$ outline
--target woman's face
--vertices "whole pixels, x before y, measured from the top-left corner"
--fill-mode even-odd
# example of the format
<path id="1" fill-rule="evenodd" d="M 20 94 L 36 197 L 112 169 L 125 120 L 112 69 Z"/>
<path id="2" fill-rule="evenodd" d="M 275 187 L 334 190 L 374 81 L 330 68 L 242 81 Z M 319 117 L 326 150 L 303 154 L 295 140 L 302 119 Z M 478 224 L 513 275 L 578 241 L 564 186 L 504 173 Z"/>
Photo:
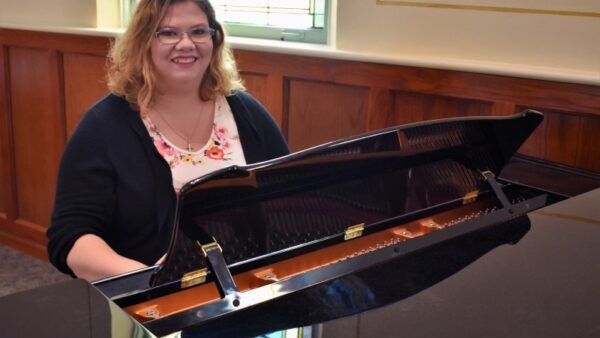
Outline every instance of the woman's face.
<path id="1" fill-rule="evenodd" d="M 169 7 L 165 16 L 159 26 L 159 31 L 173 31 L 169 34 L 180 34 L 181 40 L 175 44 L 165 44 L 160 42 L 158 38 L 154 37 L 151 46 L 152 61 L 156 72 L 159 88 L 163 90 L 179 87 L 194 88 L 196 91 L 199 86 L 211 60 L 213 48 L 212 37 L 203 42 L 194 43 L 187 34 L 181 34 L 196 28 L 209 28 L 208 18 L 198 5 L 190 1 L 173 4 Z"/>

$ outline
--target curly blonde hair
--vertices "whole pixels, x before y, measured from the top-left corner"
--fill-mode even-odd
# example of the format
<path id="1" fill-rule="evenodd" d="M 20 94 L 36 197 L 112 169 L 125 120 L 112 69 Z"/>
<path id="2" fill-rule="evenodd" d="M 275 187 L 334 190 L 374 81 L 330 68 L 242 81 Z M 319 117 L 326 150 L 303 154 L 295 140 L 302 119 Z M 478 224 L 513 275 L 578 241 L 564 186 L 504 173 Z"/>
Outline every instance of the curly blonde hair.
<path id="1" fill-rule="evenodd" d="M 218 92 L 229 96 L 235 91 L 244 89 L 234 58 L 230 50 L 225 44 L 225 34 L 221 24 L 215 19 L 215 11 L 208 0 L 141 0 L 138 5 L 127 29 L 123 35 L 115 41 L 109 53 L 108 63 L 108 86 L 111 92 L 123 97 L 135 107 L 143 111 L 152 106 L 156 88 L 156 77 L 151 55 L 151 45 L 161 21 L 164 17 L 169 6 L 177 3 L 189 1 L 193 2 L 199 6 L 207 16 L 210 27 L 216 31 L 212 38 L 213 42 L 212 58 L 199 88 L 200 99 L 207 100 L 213 99 Z"/>

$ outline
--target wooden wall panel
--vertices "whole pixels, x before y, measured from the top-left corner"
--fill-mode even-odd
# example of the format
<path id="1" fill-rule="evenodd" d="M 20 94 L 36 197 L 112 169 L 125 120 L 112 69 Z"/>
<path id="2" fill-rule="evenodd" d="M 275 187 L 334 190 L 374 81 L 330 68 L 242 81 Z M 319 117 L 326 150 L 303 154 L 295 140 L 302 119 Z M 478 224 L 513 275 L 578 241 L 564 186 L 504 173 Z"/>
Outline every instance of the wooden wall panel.
<path id="1" fill-rule="evenodd" d="M 581 145 L 578 149 L 576 166 L 595 172 L 600 173 L 600 117 L 586 116 L 584 118 L 581 135 L 578 144 Z"/>
<path id="2" fill-rule="evenodd" d="M 243 79 L 246 90 L 262 103 L 270 110 L 271 107 L 268 107 L 265 102 L 267 102 L 267 95 L 268 97 L 267 86 L 268 76 L 265 74 L 261 74 L 246 72 L 242 72 L 241 75 Z"/>
<path id="3" fill-rule="evenodd" d="M 235 54 L 242 70 L 269 74 L 273 73 L 282 74 L 289 78 L 302 78 L 354 86 L 369 86 L 389 89 L 396 91 L 411 92 L 484 101 L 511 103 L 524 106 L 535 106 L 568 112 L 585 113 L 600 115 L 600 86 L 568 83 L 466 72 L 391 65 L 290 55 L 253 51 L 237 50 Z"/>
<path id="4" fill-rule="evenodd" d="M 100 97 L 100 92 L 107 93 L 106 86 L 98 83 L 102 81 L 103 67 L 110 40 L 105 38 L 15 30 L 0 29 L 0 160 L 0 242 L 42 259 L 46 258 L 45 231 L 49 222 L 53 202 L 58 163 L 67 135 L 65 130 L 72 128 L 85 108 Z M 67 104 L 69 113 L 68 122 L 65 113 Z M 65 75 L 68 87 L 65 91 Z M 63 59 L 64 53 L 69 54 Z"/>
<path id="5" fill-rule="evenodd" d="M 367 109 L 368 89 L 359 87 L 344 86 L 326 83 L 298 80 L 289 80 L 289 105 L 284 124 L 287 128 L 288 142 L 292 151 L 300 150 L 326 142 L 358 134 L 366 131 L 366 113 Z"/>
<path id="6" fill-rule="evenodd" d="M 3 221 L 7 221 L 13 212 L 12 211 L 13 181 L 9 178 L 12 177 L 12 149 L 10 131 L 10 117 L 9 113 L 10 108 L 9 103 L 8 82 L 7 71 L 8 65 L 7 52 L 5 47 L 0 44 L 0 186 L 2 187 L 0 190 L 0 232 L 2 228 Z"/>
<path id="7" fill-rule="evenodd" d="M 530 136 L 523 145 L 519 148 L 518 152 L 521 154 L 533 157 L 539 158 L 543 158 L 545 153 L 545 138 L 546 128 L 548 120 L 546 118 Z"/>
<path id="8" fill-rule="evenodd" d="M 371 87 L 369 92 L 367 113 L 368 123 L 367 130 L 372 131 L 382 129 L 389 125 L 393 125 L 394 115 L 394 98 L 392 92 L 388 88 L 380 87 Z"/>
<path id="9" fill-rule="evenodd" d="M 512 115 L 521 111 L 523 111 L 512 102 L 495 101 L 493 104 L 491 112 L 491 115 L 497 116 L 501 116 Z"/>
<path id="10" fill-rule="evenodd" d="M 287 88 L 284 76 L 281 74 L 269 74 L 267 78 L 267 93 L 265 101 L 263 102 L 269 110 L 273 117 L 282 129 L 284 121 L 283 113 L 284 107 L 285 105 L 284 100 L 286 88 Z"/>
<path id="11" fill-rule="evenodd" d="M 582 127 L 583 120 L 581 116 L 575 116 L 566 114 L 562 114 L 554 112 L 545 112 L 545 118 L 547 119 L 546 130 L 545 129 L 546 140 L 544 157 L 549 160 L 571 166 L 576 166 L 577 162 L 577 157 L 579 144 L 578 143 L 581 137 Z"/>
<path id="12" fill-rule="evenodd" d="M 519 153 L 529 156 L 545 159 L 553 162 L 594 172 L 600 172 L 600 147 L 596 146 L 600 144 L 600 117 L 586 114 L 581 115 L 533 107 L 519 107 L 518 112 L 527 109 L 533 109 L 544 113 L 544 120 L 519 150 Z"/>
<path id="13" fill-rule="evenodd" d="M 240 73 L 247 91 L 260 101 L 268 110 L 281 128 L 283 121 L 282 112 L 283 104 L 282 100 L 283 96 L 283 76 L 276 74 L 263 74 L 241 71 Z"/>
<path id="14" fill-rule="evenodd" d="M 546 119 L 519 151 L 524 154 L 579 168 L 600 172 L 600 146 L 600 85 L 588 85 L 446 70 L 351 61 L 254 51 L 236 50 L 235 55 L 248 91 L 263 103 L 282 127 L 292 150 L 298 150 L 336 139 L 395 125 L 445 117 L 484 115 L 502 116 L 512 114 L 527 108 L 533 108 L 546 114 Z M 58 161 L 65 141 L 85 110 L 107 91 L 104 73 L 104 62 L 110 43 L 109 38 L 4 29 L 0 30 L 0 241 L 39 257 L 45 257 L 43 232 L 49 220 Z"/>
<path id="15" fill-rule="evenodd" d="M 600 172 L 600 147 L 596 146 L 600 144 L 600 117 L 587 114 L 575 114 L 535 107 L 528 107 L 543 113 L 545 118 L 542 123 L 519 151 L 523 154 L 534 157 L 541 158 L 561 164 L 595 172 Z M 522 106 L 521 110 L 526 108 Z"/>
<path id="16" fill-rule="evenodd" d="M 65 102 L 66 126 L 67 134 L 71 135 L 72 131 L 84 112 L 95 102 L 108 93 L 106 81 L 106 71 L 105 66 L 106 62 L 106 58 L 102 56 L 87 55 L 78 53 L 66 53 L 63 57 L 65 92 L 64 90 Z"/>
<path id="17" fill-rule="evenodd" d="M 402 92 L 394 92 L 394 115 L 393 120 L 389 121 L 392 125 L 397 125 L 443 118 L 465 116 L 480 116 L 491 115 L 492 111 L 492 103 L 483 101 L 440 96 L 416 93 Z"/>
<path id="18" fill-rule="evenodd" d="M 62 53 L 81 53 L 91 55 L 106 56 L 112 40 L 104 37 L 54 33 L 0 28 L 0 43 L 7 46 L 29 48 L 40 48 L 59 51 Z"/>
<path id="19" fill-rule="evenodd" d="M 16 197 L 17 196 L 18 223 L 38 231 L 30 233 L 32 240 L 44 242 L 45 238 L 43 234 L 48 224 L 53 201 L 58 163 L 65 139 L 64 122 L 60 67 L 61 60 L 56 52 L 41 49 L 11 48 L 9 54 L 12 116 L 14 133 Z"/>

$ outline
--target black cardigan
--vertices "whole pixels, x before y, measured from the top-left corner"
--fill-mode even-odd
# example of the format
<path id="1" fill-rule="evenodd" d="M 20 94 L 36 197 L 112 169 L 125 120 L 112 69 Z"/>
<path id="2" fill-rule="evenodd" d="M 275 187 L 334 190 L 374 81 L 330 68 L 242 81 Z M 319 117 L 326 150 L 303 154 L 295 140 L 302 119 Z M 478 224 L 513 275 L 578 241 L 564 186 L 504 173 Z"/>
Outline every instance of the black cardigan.
<path id="1" fill-rule="evenodd" d="M 131 109 L 129 103 L 121 97 L 109 94 L 98 102 L 84 115 L 64 149 L 60 165 L 53 213 L 50 226 L 47 232 L 48 242 L 47 250 L 50 260 L 60 271 L 73 274 L 66 263 L 66 258 L 75 241 L 84 234 L 94 234 L 102 238 L 119 254 L 149 265 L 154 264 L 167 250 L 171 234 L 176 201 L 170 167 L 156 149 L 137 111 Z M 248 164 L 267 160 L 288 154 L 287 144 L 277 126 L 265 108 L 248 93 L 238 92 L 227 98 L 236 122 L 245 158 Z"/>

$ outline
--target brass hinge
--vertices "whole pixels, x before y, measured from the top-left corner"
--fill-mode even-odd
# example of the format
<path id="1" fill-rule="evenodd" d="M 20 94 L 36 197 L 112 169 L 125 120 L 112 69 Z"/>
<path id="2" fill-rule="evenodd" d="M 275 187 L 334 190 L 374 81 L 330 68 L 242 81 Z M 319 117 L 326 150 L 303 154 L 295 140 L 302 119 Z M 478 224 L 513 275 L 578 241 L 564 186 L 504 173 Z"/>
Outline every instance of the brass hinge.
<path id="1" fill-rule="evenodd" d="M 475 201 L 478 196 L 479 192 L 480 191 L 474 191 L 467 193 L 463 198 L 463 205 Z"/>
<path id="2" fill-rule="evenodd" d="M 206 281 L 207 271 L 207 270 L 208 269 L 204 268 L 199 270 L 194 271 L 184 274 L 184 275 L 181 280 L 181 288 L 187 288 L 196 285 L 204 283 Z"/>
<path id="3" fill-rule="evenodd" d="M 197 240 L 197 245 L 199 245 L 204 256 L 205 258 L 207 255 L 207 253 L 209 250 L 217 248 L 222 252 L 222 249 L 219 244 L 215 241 L 210 243 L 204 244 L 200 244 Z"/>
<path id="4" fill-rule="evenodd" d="M 345 230 L 345 234 L 344 238 L 345 240 L 349 240 L 361 236 L 363 232 L 365 223 L 360 223 L 362 224 L 358 224 L 351 226 Z"/>
<path id="5" fill-rule="evenodd" d="M 481 171 L 482 176 L 486 179 L 488 179 L 490 177 L 495 178 L 495 174 L 492 171 L 488 170 L 484 170 L 486 171 Z"/>

